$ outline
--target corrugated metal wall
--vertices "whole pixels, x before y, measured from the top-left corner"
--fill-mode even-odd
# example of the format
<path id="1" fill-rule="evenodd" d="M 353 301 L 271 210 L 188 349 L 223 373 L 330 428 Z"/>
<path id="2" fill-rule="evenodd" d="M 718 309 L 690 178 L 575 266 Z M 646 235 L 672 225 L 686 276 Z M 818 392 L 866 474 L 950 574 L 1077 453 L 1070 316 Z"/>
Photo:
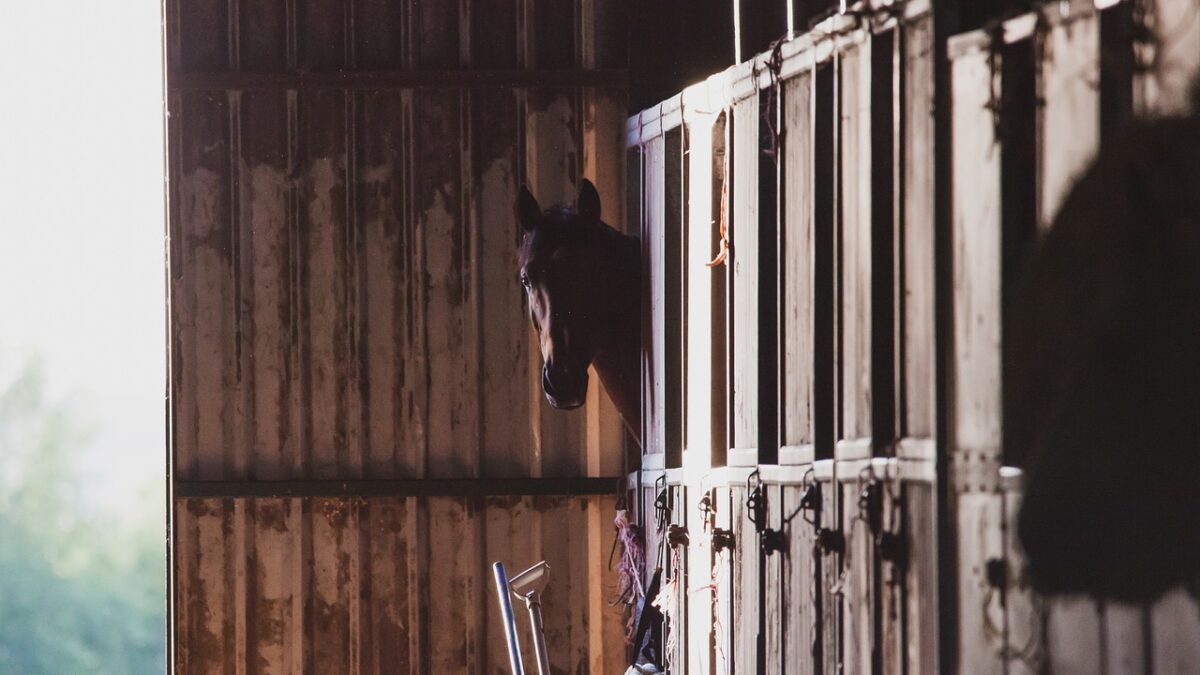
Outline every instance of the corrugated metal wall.
<path id="1" fill-rule="evenodd" d="M 173 0 L 166 2 L 169 116 L 171 416 L 173 527 L 174 664 L 178 672 L 491 672 L 506 660 L 485 565 L 502 558 L 512 570 L 546 557 L 555 571 L 546 602 L 552 663 L 571 672 L 613 670 L 622 660 L 621 616 L 606 605 L 615 582 L 606 566 L 614 501 L 593 486 L 589 496 L 487 496 L 443 496 L 435 485 L 408 497 L 361 487 L 381 479 L 488 479 L 565 479 L 537 492 L 571 493 L 574 478 L 618 475 L 625 441 L 615 410 L 595 385 L 580 412 L 560 413 L 545 405 L 537 375 L 540 364 L 515 273 L 519 232 L 511 208 L 522 181 L 546 204 L 573 201 L 581 176 L 597 183 L 608 222 L 621 227 L 621 133 L 626 105 L 624 2 L 376 0 Z"/>

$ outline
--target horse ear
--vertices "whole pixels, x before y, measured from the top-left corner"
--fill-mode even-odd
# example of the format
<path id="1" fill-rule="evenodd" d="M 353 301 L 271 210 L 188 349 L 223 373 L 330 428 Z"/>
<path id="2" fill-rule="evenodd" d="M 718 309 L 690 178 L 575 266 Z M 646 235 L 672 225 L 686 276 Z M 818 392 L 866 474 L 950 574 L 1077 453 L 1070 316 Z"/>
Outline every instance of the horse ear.
<path id="1" fill-rule="evenodd" d="M 577 210 L 579 214 L 588 220 L 600 220 L 601 208 L 600 199 L 597 191 L 593 184 L 586 178 L 582 180 L 578 201 Z"/>
<path id="2" fill-rule="evenodd" d="M 526 186 L 522 186 L 518 200 L 517 207 L 517 212 L 518 220 L 523 229 L 528 232 L 534 230 L 541 221 L 542 211 L 536 199 Z"/>

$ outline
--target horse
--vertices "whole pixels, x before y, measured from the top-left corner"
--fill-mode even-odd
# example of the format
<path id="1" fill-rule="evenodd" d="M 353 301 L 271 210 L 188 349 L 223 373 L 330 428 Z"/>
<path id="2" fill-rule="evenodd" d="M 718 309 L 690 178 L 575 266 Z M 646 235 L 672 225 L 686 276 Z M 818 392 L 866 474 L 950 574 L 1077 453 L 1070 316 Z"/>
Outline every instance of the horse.
<path id="1" fill-rule="evenodd" d="M 1004 329 L 1004 347 L 1013 366 L 1005 368 L 1006 387 L 1014 392 L 1004 432 L 1006 445 L 1029 448 L 1023 499 L 1017 527 L 1034 588 L 1043 594 L 1078 593 L 1123 601 L 1149 602 L 1174 587 L 1194 584 L 1200 577 L 1200 277 L 1200 116 L 1142 122 L 1107 144 L 1068 197 L 1022 275 Z"/>
<path id="2" fill-rule="evenodd" d="M 583 179 L 576 208 L 558 205 L 543 211 L 528 187 L 522 186 L 516 207 L 517 219 L 524 233 L 519 250 L 519 278 L 525 292 L 529 315 L 538 339 L 543 362 L 541 381 L 546 400 L 557 410 L 572 410 L 584 404 L 589 382 L 588 367 L 594 368 L 631 436 L 641 445 L 640 353 L 641 349 L 641 257 L 639 240 L 621 233 L 601 220 L 600 198 L 592 182 Z M 628 468 L 636 468 L 637 459 L 627 457 Z"/>

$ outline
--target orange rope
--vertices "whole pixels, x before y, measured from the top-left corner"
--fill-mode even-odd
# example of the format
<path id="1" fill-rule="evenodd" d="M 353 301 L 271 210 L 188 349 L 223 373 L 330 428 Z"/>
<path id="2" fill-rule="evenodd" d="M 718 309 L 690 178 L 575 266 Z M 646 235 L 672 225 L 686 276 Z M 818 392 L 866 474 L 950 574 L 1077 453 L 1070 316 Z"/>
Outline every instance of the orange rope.
<path id="1" fill-rule="evenodd" d="M 719 223 L 720 243 L 720 248 L 716 257 L 712 260 L 706 263 L 706 267 L 713 268 L 722 264 L 726 261 L 730 246 L 727 233 L 727 206 L 728 170 L 726 165 L 726 169 L 723 173 L 723 178 L 720 207 L 720 219 Z"/>

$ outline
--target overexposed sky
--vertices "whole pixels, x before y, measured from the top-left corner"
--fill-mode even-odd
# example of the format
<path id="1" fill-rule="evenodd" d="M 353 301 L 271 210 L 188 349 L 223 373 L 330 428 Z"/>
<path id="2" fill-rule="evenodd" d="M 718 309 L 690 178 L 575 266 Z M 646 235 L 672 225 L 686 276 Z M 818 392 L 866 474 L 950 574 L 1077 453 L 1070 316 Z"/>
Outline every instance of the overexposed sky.
<path id="1" fill-rule="evenodd" d="M 150 502 L 135 488 L 164 475 L 164 386 L 165 376 L 163 243 L 164 239 L 160 4 L 156 0 L 0 2 L 0 354 L 10 363 L 15 354 L 37 352 L 44 357 L 54 397 L 72 397 L 95 432 L 83 469 L 96 480 L 98 498 L 123 509 L 163 508 L 161 500 Z"/>

